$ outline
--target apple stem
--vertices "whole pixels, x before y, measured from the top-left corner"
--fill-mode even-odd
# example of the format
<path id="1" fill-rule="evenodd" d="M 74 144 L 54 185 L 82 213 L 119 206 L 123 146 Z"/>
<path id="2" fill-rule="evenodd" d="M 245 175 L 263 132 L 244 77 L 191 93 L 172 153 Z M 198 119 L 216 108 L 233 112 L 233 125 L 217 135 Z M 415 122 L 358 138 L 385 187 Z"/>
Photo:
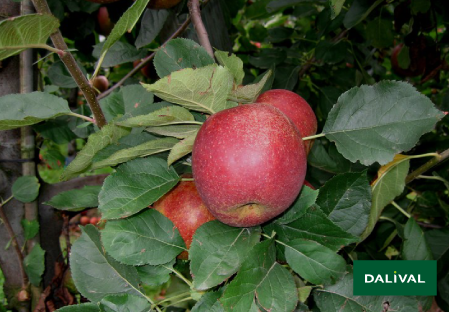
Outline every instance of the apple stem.
<path id="1" fill-rule="evenodd" d="M 192 178 L 182 178 L 181 181 L 184 182 L 192 182 L 195 180 Z"/>
<path id="2" fill-rule="evenodd" d="M 308 140 L 312 140 L 318 138 L 323 137 L 326 135 L 323 133 L 315 135 L 312 136 L 304 137 L 302 139 L 303 141 Z"/>
<path id="3" fill-rule="evenodd" d="M 408 218 L 409 218 L 412 216 L 407 212 L 394 201 L 391 201 L 391 204 L 403 214 Z"/>
<path id="4" fill-rule="evenodd" d="M 68 115 L 72 116 L 85 120 L 94 124 L 95 124 L 95 120 L 92 118 L 79 114 L 73 112 Z"/>
<path id="5" fill-rule="evenodd" d="M 164 265 L 162 265 L 164 268 L 172 272 L 178 277 L 182 280 L 192 289 L 193 289 L 193 284 L 178 271 L 172 268 L 168 267 Z"/>

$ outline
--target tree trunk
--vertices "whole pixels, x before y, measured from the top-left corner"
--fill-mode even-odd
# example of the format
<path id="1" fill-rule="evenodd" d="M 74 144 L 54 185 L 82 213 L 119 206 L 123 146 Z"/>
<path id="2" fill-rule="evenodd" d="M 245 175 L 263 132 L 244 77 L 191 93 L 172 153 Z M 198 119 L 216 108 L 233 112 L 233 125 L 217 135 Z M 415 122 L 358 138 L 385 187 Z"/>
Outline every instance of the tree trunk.
<path id="1" fill-rule="evenodd" d="M 14 130 L 0 131 L 0 196 L 4 199 L 11 197 L 11 186 L 16 179 L 22 175 L 22 167 L 20 162 L 13 162 L 21 159 L 21 150 L 20 129 Z M 16 295 L 21 288 L 22 282 L 17 254 L 12 246 L 6 249 L 5 248 L 10 242 L 11 238 L 6 230 L 4 224 L 0 224 L 0 266 L 5 277 L 5 282 L 3 286 L 4 292 L 11 308 L 20 311 L 29 311 L 29 302 L 19 302 Z M 0 97 L 7 94 L 20 93 L 19 57 L 15 56 L 7 59 L 1 62 L 0 73 Z M 23 204 L 16 200 L 12 200 L 4 206 L 5 213 L 16 235 L 17 240 L 21 245 L 24 243 L 21 222 L 24 212 Z M 20 15 L 20 3 L 15 2 L 8 0 L 0 0 L 0 18 L 15 16 Z"/>

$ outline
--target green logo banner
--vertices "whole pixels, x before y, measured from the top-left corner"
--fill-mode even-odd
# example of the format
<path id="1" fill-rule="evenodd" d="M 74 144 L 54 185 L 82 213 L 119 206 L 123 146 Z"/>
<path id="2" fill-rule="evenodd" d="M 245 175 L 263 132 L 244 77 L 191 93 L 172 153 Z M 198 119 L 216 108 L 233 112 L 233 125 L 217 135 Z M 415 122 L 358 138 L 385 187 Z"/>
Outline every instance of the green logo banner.
<path id="1" fill-rule="evenodd" d="M 366 260 L 362 261 L 354 261 L 353 270 L 354 275 L 353 292 L 353 296 L 367 296 L 371 295 L 376 296 L 403 295 L 408 296 L 436 296 L 437 292 L 437 265 L 436 261 L 427 260 L 429 261 L 381 260 Z"/>

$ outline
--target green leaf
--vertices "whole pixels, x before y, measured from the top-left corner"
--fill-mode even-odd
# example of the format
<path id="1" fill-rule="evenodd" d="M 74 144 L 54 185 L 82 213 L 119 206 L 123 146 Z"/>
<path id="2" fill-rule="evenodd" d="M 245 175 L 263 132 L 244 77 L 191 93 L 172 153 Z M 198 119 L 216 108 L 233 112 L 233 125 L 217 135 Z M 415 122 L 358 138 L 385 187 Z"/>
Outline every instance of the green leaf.
<path id="1" fill-rule="evenodd" d="M 289 271 L 276 262 L 275 252 L 275 248 L 272 240 L 267 240 L 258 244 L 251 249 L 250 253 L 236 276 L 226 289 L 223 296 L 220 300 L 226 311 L 241 312 L 246 312 L 250 311 L 256 299 L 260 306 L 267 311 L 286 312 L 293 311 L 296 306 L 298 299 L 298 295 L 293 278 Z"/>
<path id="2" fill-rule="evenodd" d="M 143 85 L 145 88 L 164 100 L 181 105 L 189 109 L 211 114 L 236 105 L 227 101 L 227 97 L 233 86 L 233 78 L 230 72 L 225 68 L 214 64 L 204 67 L 196 69 L 187 68 L 173 73 L 167 77 L 159 80 L 153 84 Z"/>
<path id="3" fill-rule="evenodd" d="M 102 239 L 104 247 L 109 254 L 121 263 L 132 265 L 145 265 L 143 264 L 157 265 L 164 264 L 171 261 L 180 253 L 185 250 L 185 244 L 177 229 L 170 220 L 154 209 L 146 209 L 142 212 L 129 218 L 117 220 L 110 220 L 106 223 L 106 227 L 102 232 Z"/>
<path id="4" fill-rule="evenodd" d="M 359 161 L 366 166 L 376 162 L 385 164 L 391 161 L 395 154 L 412 149 L 423 134 L 432 130 L 438 120 L 445 116 L 442 112 L 436 109 L 430 99 L 420 93 L 408 83 L 396 81 L 382 81 L 373 86 L 363 86 L 353 88 L 340 96 L 337 103 L 330 112 L 323 131 L 328 139 L 335 142 L 338 150 L 342 155 L 353 162 Z"/>
<path id="5" fill-rule="evenodd" d="M 81 304 L 68 306 L 63 307 L 55 311 L 58 312 L 101 312 L 99 307 L 98 306 L 98 305 L 90 303 L 85 303 Z"/>
<path id="6" fill-rule="evenodd" d="M 288 224 L 279 224 L 275 222 L 269 224 L 264 227 L 264 232 L 270 234 L 274 231 L 278 236 L 280 241 L 285 242 L 296 239 L 301 238 L 318 242 L 320 244 L 329 248 L 334 251 L 339 251 L 342 247 L 358 241 L 358 238 L 344 231 L 336 225 L 316 206 L 311 206 L 302 217 Z"/>
<path id="7" fill-rule="evenodd" d="M 58 144 L 64 144 L 68 143 L 77 138 L 77 135 L 70 129 L 69 124 L 70 121 L 76 118 L 69 116 L 61 116 L 56 118 L 48 120 L 44 122 L 34 125 L 33 128 L 39 135 L 46 139 L 50 140 Z M 87 125 L 92 125 L 92 123 L 88 122 Z"/>
<path id="8" fill-rule="evenodd" d="M 38 180 L 35 176 L 23 176 L 18 178 L 13 184 L 12 187 L 12 194 L 14 198 L 22 202 L 27 203 L 34 201 L 38 197 L 39 193 L 40 184 Z"/>
<path id="9" fill-rule="evenodd" d="M 234 54 L 229 55 L 229 53 L 228 52 L 220 51 L 216 51 L 215 56 L 219 64 L 227 68 L 231 73 L 234 77 L 234 81 L 237 86 L 242 84 L 243 79 L 245 75 L 245 73 L 243 69 L 243 61 L 238 57 Z"/>
<path id="10" fill-rule="evenodd" d="M 345 0 L 329 0 L 329 4 L 331 9 L 331 19 L 335 19 L 340 13 L 343 6 L 345 2 Z"/>
<path id="11" fill-rule="evenodd" d="M 100 303 L 99 307 L 102 312 L 147 312 L 152 311 L 151 306 L 148 301 L 144 298 L 133 295 L 125 294 L 120 295 L 110 295 L 103 298 Z"/>
<path id="12" fill-rule="evenodd" d="M 367 226 L 361 236 L 361 240 L 364 240 L 372 232 L 384 208 L 395 198 L 401 194 L 405 186 L 405 180 L 409 170 L 410 162 L 406 156 L 398 155 L 392 162 L 382 167 L 378 172 L 378 177 L 372 184 L 372 206 Z"/>
<path id="13" fill-rule="evenodd" d="M 189 250 L 190 268 L 193 278 L 193 284 L 195 289 L 204 290 L 218 285 L 231 276 L 237 271 L 248 254 L 249 250 L 260 241 L 260 228 L 237 228 L 226 225 L 218 221 L 210 221 L 198 228 L 194 234 L 191 246 Z"/>
<path id="14" fill-rule="evenodd" d="M 25 240 L 29 240 L 35 237 L 39 232 L 40 225 L 38 220 L 32 220 L 22 219 L 21 222 L 21 224 L 24 230 L 24 238 Z"/>
<path id="15" fill-rule="evenodd" d="M 409 68 L 411 63 L 410 54 L 410 49 L 408 46 L 404 45 L 403 45 L 398 54 L 397 57 L 399 67 L 403 69 L 407 69 Z"/>
<path id="16" fill-rule="evenodd" d="M 201 126 L 202 125 L 167 125 L 169 126 L 149 127 L 144 130 L 152 133 L 160 135 L 174 137 L 179 139 L 183 139 L 191 137 L 193 134 L 196 138 L 196 135 L 199 130 Z"/>
<path id="17" fill-rule="evenodd" d="M 314 241 L 302 239 L 295 239 L 286 243 L 285 254 L 288 263 L 293 270 L 306 280 L 317 285 L 326 283 L 337 280 L 345 274 L 346 270 L 346 262 L 343 257 L 342 257 L 330 249 Z"/>
<path id="18" fill-rule="evenodd" d="M 172 167 L 168 167 L 165 161 L 156 157 L 147 157 L 149 158 L 135 159 L 119 166 L 116 171 L 105 179 L 102 189 L 99 195 L 99 209 L 104 219 L 115 219 L 128 217 L 139 212 L 153 203 L 175 186 L 179 182 L 179 177 Z"/>
<path id="19" fill-rule="evenodd" d="M 168 157 L 167 162 L 169 166 L 179 159 L 185 156 L 191 152 L 192 151 L 194 142 L 197 135 L 198 131 L 195 132 L 173 146 Z"/>
<path id="20" fill-rule="evenodd" d="M 143 50 L 138 50 L 132 45 L 126 42 L 117 41 L 108 49 L 107 53 L 104 57 L 103 61 L 101 65 L 103 68 L 107 68 L 141 59 L 147 55 L 147 51 Z M 96 44 L 93 50 L 91 55 L 98 59 L 102 56 L 103 48 L 106 42 Z"/>
<path id="21" fill-rule="evenodd" d="M 373 0 L 355 0 L 351 5 L 349 9 L 344 18 L 343 25 L 344 23 L 345 28 L 349 29 L 355 26 L 362 21 L 378 6 L 384 2 L 383 0 L 376 0 L 373 4 Z"/>
<path id="22" fill-rule="evenodd" d="M 164 106 L 165 106 L 165 103 L 153 103 L 154 99 L 153 94 L 147 91 L 140 85 L 130 85 L 121 88 L 119 92 L 114 92 L 99 102 L 107 120 L 110 121 L 121 115 L 123 115 L 119 120 L 125 119 L 140 115 L 147 114 Z"/>
<path id="23" fill-rule="evenodd" d="M 52 15 L 34 14 L 5 19 L 0 22 L 0 60 L 18 54 L 26 49 L 35 47 L 41 45 L 41 46 L 45 45 L 50 35 L 56 31 L 59 26 L 59 20 Z"/>
<path id="24" fill-rule="evenodd" d="M 225 289 L 221 288 L 219 290 L 215 292 L 211 291 L 204 294 L 201 298 L 195 305 L 192 309 L 191 312 L 225 312 L 222 306 L 219 301 L 220 296 L 221 297 L 224 290 Z"/>
<path id="25" fill-rule="evenodd" d="M 25 271 L 31 283 L 35 286 L 39 286 L 41 281 L 41 277 L 44 272 L 45 268 L 45 252 L 37 242 L 34 246 L 31 252 L 24 258 L 23 262 Z"/>
<path id="26" fill-rule="evenodd" d="M 151 43 L 157 36 L 162 29 L 164 24 L 167 19 L 169 15 L 170 11 L 162 9 L 160 10 L 156 10 L 146 9 L 141 22 L 141 27 L 135 43 L 135 46 L 139 49 Z"/>
<path id="27" fill-rule="evenodd" d="M 163 284 L 169 281 L 171 272 L 172 274 L 171 268 L 172 270 L 175 263 L 175 259 L 171 261 L 171 262 L 159 265 L 148 265 L 140 266 L 136 267 L 138 273 L 142 282 L 148 285 L 153 286 L 158 286 Z"/>
<path id="28" fill-rule="evenodd" d="M 53 207 L 60 210 L 71 211 L 81 211 L 86 208 L 97 207 L 98 205 L 98 196 L 102 186 L 86 186 L 81 189 L 75 189 L 59 193 L 59 194 L 51 198 L 49 201 L 44 203 L 45 204 Z"/>
<path id="29" fill-rule="evenodd" d="M 136 0 L 132 5 L 121 17 L 114 27 L 104 44 L 102 48 L 99 62 L 96 66 L 100 66 L 106 54 L 111 47 L 127 32 L 131 32 L 137 22 L 144 11 L 146 7 L 150 0 Z"/>
<path id="30" fill-rule="evenodd" d="M 314 292 L 314 298 L 318 308 L 322 311 L 328 311 L 351 312 L 357 311 L 372 312 L 379 312 L 383 310 L 385 301 L 389 303 L 388 311 L 402 312 L 419 311 L 418 306 L 418 302 L 414 297 L 400 296 L 353 296 L 353 276 L 351 272 L 338 282 L 336 284 L 327 286 L 322 289 L 316 288 Z"/>
<path id="31" fill-rule="evenodd" d="M 343 41 L 333 42 L 329 40 L 323 40 L 318 43 L 316 47 L 315 54 L 316 58 L 326 63 L 331 64 L 335 64 L 340 62 L 344 60 L 348 52 L 348 48 L 347 44 Z"/>
<path id="32" fill-rule="evenodd" d="M 76 157 L 65 169 L 61 176 L 61 180 L 67 180 L 79 174 L 87 171 L 91 169 L 93 159 L 96 153 L 111 144 L 117 143 L 119 139 L 129 134 L 131 130 L 129 128 L 119 127 L 112 123 L 105 126 L 99 131 L 95 133 L 90 136 L 87 143 L 82 150 L 78 153 Z"/>
<path id="33" fill-rule="evenodd" d="M 359 173 L 349 173 L 338 175 L 330 180 L 320 189 L 320 193 L 317 200 L 317 204 L 324 213 L 337 225 L 345 231 L 355 236 L 361 235 L 367 226 L 370 213 L 372 196 L 371 192 L 371 188 L 369 184 L 366 171 Z"/>
<path id="34" fill-rule="evenodd" d="M 169 41 L 166 45 L 162 46 L 156 53 L 154 61 L 154 65 L 158 76 L 162 78 L 182 69 L 191 68 L 199 68 L 214 64 L 213 58 L 209 55 L 205 49 L 195 42 L 193 40 L 181 38 L 177 38 Z"/>
<path id="35" fill-rule="evenodd" d="M 410 7 L 413 14 L 413 15 L 417 15 L 419 13 L 426 13 L 431 7 L 431 2 L 427 0 L 411 0 L 411 2 Z"/>
<path id="36" fill-rule="evenodd" d="M 166 151 L 170 150 L 179 140 L 172 138 L 162 138 L 149 141 L 131 148 L 122 149 L 118 151 L 102 161 L 92 163 L 92 169 L 96 169 L 110 166 L 114 166 L 128 161 L 134 159 L 138 157 L 144 157 Z"/>
<path id="37" fill-rule="evenodd" d="M 275 222 L 281 224 L 287 224 L 292 222 L 298 219 L 304 215 L 312 205 L 314 205 L 319 194 L 319 190 L 313 190 L 307 186 L 303 186 L 303 187 L 299 196 L 287 211 L 278 218 L 277 218 Z"/>
<path id="38" fill-rule="evenodd" d="M 68 115 L 71 113 L 66 100 L 50 94 L 42 92 L 33 92 L 26 94 L 11 94 L 0 97 L 0 109 L 2 113 L 0 116 L 0 130 L 7 130 L 35 124 L 47 119 L 54 118 L 63 115 Z"/>
<path id="39" fill-rule="evenodd" d="M 409 218 L 405 225 L 404 232 L 404 238 L 402 252 L 402 256 L 403 260 L 433 260 L 432 253 L 424 235 L 424 233 L 420 227 L 413 218 Z"/>
<path id="40" fill-rule="evenodd" d="M 371 43 L 374 47 L 380 49 L 392 46 L 394 40 L 393 25 L 391 21 L 378 17 L 367 23 L 366 30 L 367 38 Z"/>
<path id="41" fill-rule="evenodd" d="M 121 264 L 108 255 L 101 244 L 100 235 L 99 231 L 91 224 L 81 228 L 82 234 L 72 246 L 70 257 L 70 265 L 73 279 L 76 287 L 81 294 L 92 302 L 98 303 L 106 296 L 114 294 L 130 294 L 139 295 L 139 277 L 134 267 Z"/>
<path id="42" fill-rule="evenodd" d="M 67 68 L 62 61 L 55 61 L 49 68 L 47 74 L 53 84 L 59 87 L 64 88 L 74 88 L 78 86 L 76 82 L 71 75 Z M 77 62 L 77 63 L 80 68 L 83 75 L 87 77 L 87 73 L 85 69 L 81 64 Z"/>
<path id="43" fill-rule="evenodd" d="M 240 103 L 254 103 L 258 97 L 263 91 L 268 80 L 272 76 L 272 71 L 268 70 L 260 81 L 254 84 L 243 86 L 237 86 L 237 88 L 230 93 L 229 100 Z"/>
<path id="44" fill-rule="evenodd" d="M 164 107 L 148 114 L 129 118 L 119 122 L 118 124 L 123 126 L 130 127 L 145 127 L 166 125 L 175 124 L 194 122 L 195 120 L 193 115 L 185 108 L 173 105 L 174 106 L 170 106 Z"/>
<path id="45" fill-rule="evenodd" d="M 446 228 L 430 230 L 425 232 L 425 237 L 430 249 L 431 249 L 432 253 L 434 259 L 439 261 L 449 257 L 449 228 Z"/>

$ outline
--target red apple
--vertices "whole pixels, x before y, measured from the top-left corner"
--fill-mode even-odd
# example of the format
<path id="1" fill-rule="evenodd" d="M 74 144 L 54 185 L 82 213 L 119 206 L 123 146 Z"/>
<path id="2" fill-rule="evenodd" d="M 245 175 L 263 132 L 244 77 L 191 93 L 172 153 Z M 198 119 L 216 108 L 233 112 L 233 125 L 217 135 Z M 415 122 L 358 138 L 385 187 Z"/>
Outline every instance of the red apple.
<path id="1" fill-rule="evenodd" d="M 155 80 L 159 79 L 159 78 L 152 63 L 150 62 L 149 62 L 139 71 L 143 74 L 142 75 L 149 79 L 153 79 Z M 139 60 L 135 60 L 133 63 L 133 67 L 136 68 L 134 67 L 138 66 L 141 62 L 140 58 Z"/>
<path id="2" fill-rule="evenodd" d="M 107 78 L 104 76 L 96 76 L 92 82 L 92 86 L 101 93 L 107 90 L 109 86 L 109 82 Z"/>
<path id="3" fill-rule="evenodd" d="M 99 29 L 99 33 L 104 36 L 108 36 L 112 30 L 114 26 L 114 24 L 111 20 L 109 16 L 108 9 L 105 7 L 101 7 L 98 11 L 97 18 Z"/>
<path id="4" fill-rule="evenodd" d="M 271 105 L 282 111 L 296 126 L 303 137 L 315 135 L 317 130 L 317 119 L 311 107 L 302 97 L 295 93 L 288 90 L 280 89 L 274 89 L 265 92 L 258 97 L 256 101 L 258 103 L 262 103 Z M 311 151 L 313 140 L 308 140 L 304 142 L 305 149 L 307 154 Z"/>
<path id="5" fill-rule="evenodd" d="M 100 219 L 96 217 L 92 217 L 91 219 L 90 217 L 90 224 L 95 225 L 97 225 Z"/>
<path id="6" fill-rule="evenodd" d="M 187 249 L 190 248 L 193 235 L 198 227 L 207 222 L 215 219 L 211 213 L 209 212 L 199 196 L 194 181 L 181 181 L 176 187 L 152 205 L 153 207 L 173 222 L 173 223 L 178 229 L 186 245 Z M 181 259 L 187 259 L 189 254 L 185 251 L 177 257 Z M 192 177 L 186 175 L 183 177 Z"/>
<path id="7" fill-rule="evenodd" d="M 80 219 L 80 224 L 82 225 L 86 225 L 90 223 L 90 218 L 87 216 L 82 216 Z"/>
<path id="8" fill-rule="evenodd" d="M 306 171 L 306 154 L 300 133 L 290 120 L 279 110 L 269 105 L 263 104 L 247 104 L 218 112 L 207 119 L 200 129 L 194 143 L 192 155 L 192 166 L 194 179 L 200 196 L 209 210 L 218 220 L 231 226 L 248 227 L 264 223 L 278 215 L 288 208 L 295 199 L 302 187 Z"/>
<path id="9" fill-rule="evenodd" d="M 149 4 L 148 5 L 149 8 L 154 9 L 168 9 L 173 7 L 182 1 L 180 0 L 151 0 Z"/>

